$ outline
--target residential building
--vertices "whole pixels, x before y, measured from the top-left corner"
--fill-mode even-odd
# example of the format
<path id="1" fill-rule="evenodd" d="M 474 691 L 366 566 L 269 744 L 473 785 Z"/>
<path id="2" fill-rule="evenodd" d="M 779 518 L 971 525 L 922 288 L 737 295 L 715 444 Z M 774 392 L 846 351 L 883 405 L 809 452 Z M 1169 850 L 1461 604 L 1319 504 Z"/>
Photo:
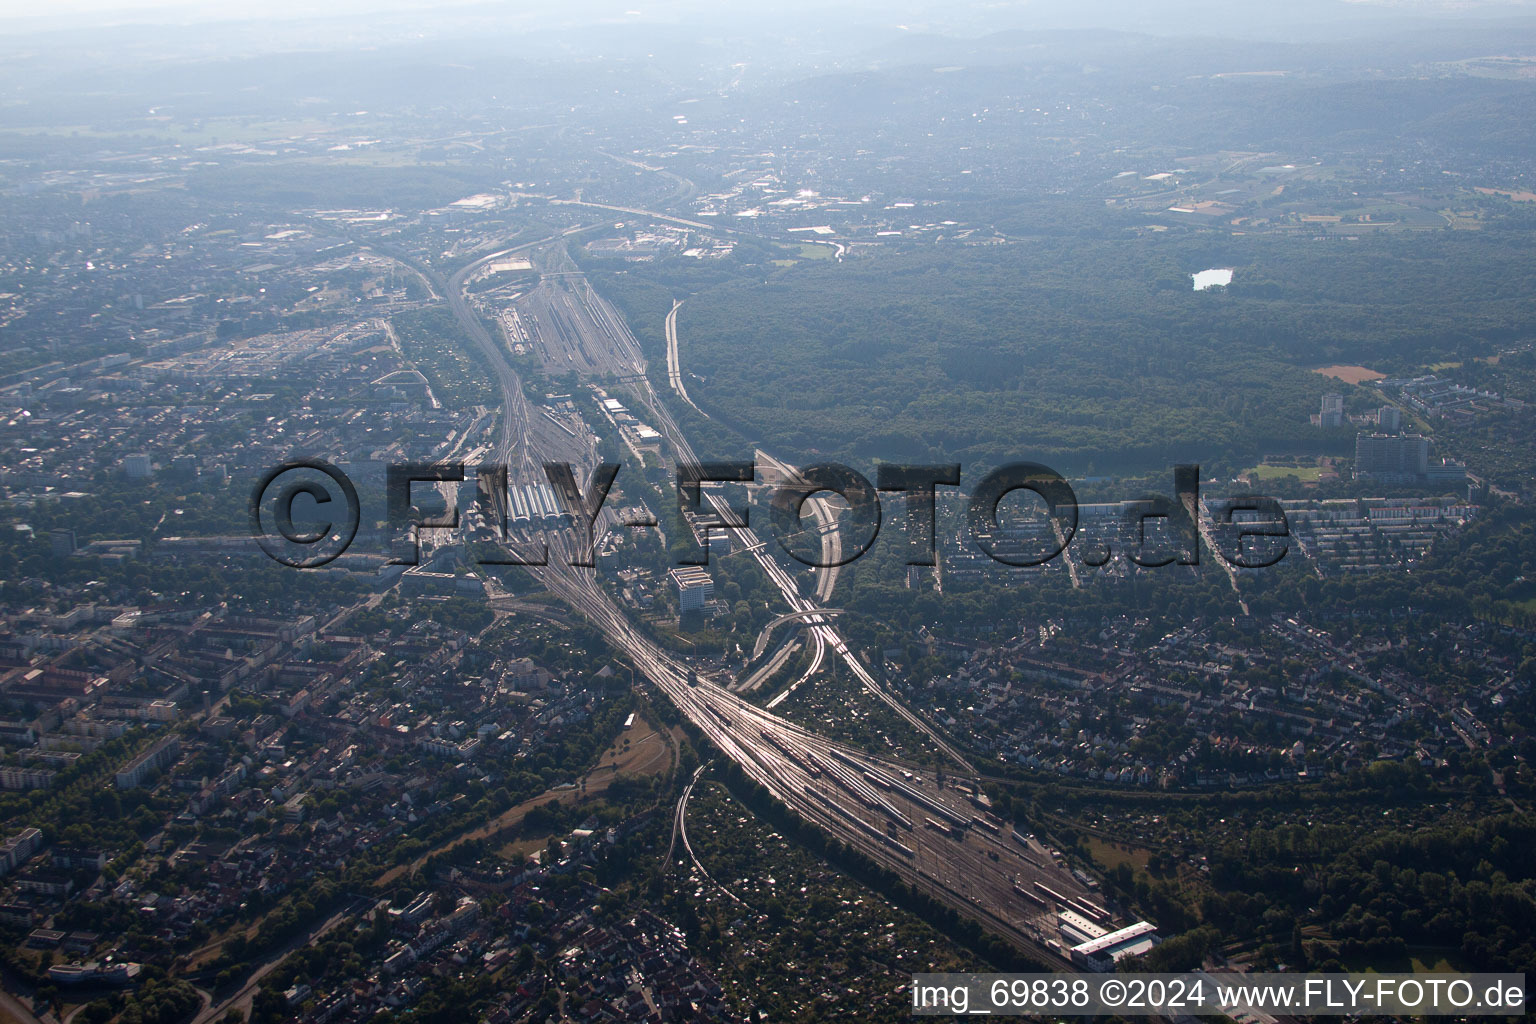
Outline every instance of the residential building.
<path id="1" fill-rule="evenodd" d="M 1390 435 L 1377 433 L 1357 435 L 1355 465 L 1355 477 L 1387 481 L 1408 482 L 1426 477 L 1429 465 L 1429 439 L 1418 434 Z"/>
<path id="2" fill-rule="evenodd" d="M 712 598 L 714 592 L 713 581 L 707 572 L 697 567 L 680 567 L 669 571 L 668 576 L 675 587 L 680 611 L 685 612 L 703 609 Z"/>

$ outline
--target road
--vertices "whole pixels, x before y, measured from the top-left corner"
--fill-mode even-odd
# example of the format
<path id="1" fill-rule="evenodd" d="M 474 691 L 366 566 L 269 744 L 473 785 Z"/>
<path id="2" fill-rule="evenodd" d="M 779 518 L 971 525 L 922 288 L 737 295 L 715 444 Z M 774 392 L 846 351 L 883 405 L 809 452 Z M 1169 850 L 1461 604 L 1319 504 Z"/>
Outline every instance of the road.
<path id="1" fill-rule="evenodd" d="M 1210 528 L 1210 511 L 1204 498 L 1200 499 L 1198 508 L 1194 508 L 1191 500 L 1185 498 L 1186 512 L 1193 516 L 1199 530 L 1199 542 L 1202 540 L 1213 556 L 1213 560 L 1225 570 L 1244 616 L 1249 616 L 1251 613 L 1239 587 L 1237 574 L 1234 568 L 1225 557 L 1218 555 L 1219 549 L 1211 535 Z"/>
<path id="2" fill-rule="evenodd" d="M 822 566 L 814 569 L 816 585 L 813 595 L 814 602 L 823 604 L 830 601 L 842 566 L 841 530 L 836 529 L 837 514 L 828 498 L 817 495 L 808 499 L 806 503 L 815 521 L 815 528 L 821 538 L 822 550 L 820 559 Z M 758 462 L 771 468 L 783 479 L 794 479 L 797 475 L 796 468 L 774 457 L 761 449 L 757 449 L 754 456 Z"/>
<path id="3" fill-rule="evenodd" d="M 708 418 L 707 414 L 695 404 L 688 394 L 682 378 L 678 348 L 677 317 L 678 311 L 684 303 L 680 299 L 675 301 L 665 320 L 667 372 L 669 385 L 688 406 Z"/>
<path id="4" fill-rule="evenodd" d="M 551 204 L 585 207 L 629 214 L 681 225 L 712 233 L 726 232 L 742 233 L 721 224 L 707 224 L 700 221 L 687 219 L 660 212 L 637 208 L 589 202 L 580 200 L 550 199 Z"/>
<path id="5" fill-rule="evenodd" d="M 743 693 L 753 692 L 780 670 L 801 647 L 800 640 L 791 632 L 786 637 L 770 659 L 746 676 L 739 679 L 734 688 L 736 692 Z"/>
<path id="6" fill-rule="evenodd" d="M 946 757 L 967 773 L 973 773 L 970 764 L 934 727 L 908 708 L 875 678 L 829 622 L 813 616 L 809 619 L 817 653 L 814 668 L 818 667 L 827 647 L 841 658 L 864 688 L 930 741 Z M 736 540 L 749 552 L 792 611 L 813 613 L 821 610 L 814 601 L 801 595 L 797 581 L 771 557 L 763 540 L 750 527 L 736 530 Z M 680 464 L 699 464 L 700 460 L 663 404 L 651 389 L 649 381 L 642 376 L 632 385 L 655 419 L 657 428 L 672 446 L 675 458 Z M 701 493 L 723 520 L 734 520 L 725 495 L 707 488 Z M 773 461 L 781 468 L 786 464 Z"/>
<path id="7" fill-rule="evenodd" d="M 20 999 L 4 988 L 0 988 L 0 1014 L 7 1015 L 7 1019 L 13 1019 L 20 1024 L 41 1024 L 38 1017 L 22 1003 Z M 53 1017 L 50 1011 L 44 1015 L 51 1021 Z"/>
<path id="8" fill-rule="evenodd" d="M 786 613 L 777 617 L 766 624 L 756 640 L 752 656 L 753 660 L 758 659 L 766 648 L 772 632 L 777 626 L 798 620 L 820 620 L 822 616 L 829 617 L 843 613 L 842 609 L 825 608 L 812 612 L 803 611 Z"/>
<path id="9" fill-rule="evenodd" d="M 296 949 L 312 944 L 342 922 L 369 904 L 370 900 L 361 898 L 349 903 L 347 907 L 328 918 L 316 927 L 288 942 L 252 973 L 241 990 L 224 1002 L 215 1004 L 209 999 L 206 1006 L 193 1018 L 193 1024 L 205 1024 L 236 1008 L 243 1010 L 245 1018 L 249 1020 L 251 1005 L 263 979 Z"/>

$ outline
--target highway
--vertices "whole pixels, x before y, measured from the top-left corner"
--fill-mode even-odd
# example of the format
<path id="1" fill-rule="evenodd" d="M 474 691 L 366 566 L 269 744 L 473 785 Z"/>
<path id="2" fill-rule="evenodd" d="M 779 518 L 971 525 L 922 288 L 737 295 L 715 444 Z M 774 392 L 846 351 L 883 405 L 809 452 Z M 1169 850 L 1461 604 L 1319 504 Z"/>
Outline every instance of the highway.
<path id="1" fill-rule="evenodd" d="M 802 646 L 795 634 L 789 633 L 770 659 L 747 675 L 739 679 L 734 689 L 739 693 L 753 692 L 779 671 Z"/>
<path id="2" fill-rule="evenodd" d="M 568 565 L 573 539 L 571 530 L 529 523 L 512 531 L 520 542 L 548 545 L 548 564 L 528 568 L 549 591 L 585 617 L 743 773 L 800 815 L 917 887 L 1054 966 L 1072 969 L 1058 947 L 1053 948 L 1055 899 L 1039 896 L 1041 885 L 1063 899 L 1090 898 L 1084 886 L 1039 846 L 1013 837 L 1011 828 L 982 809 L 975 774 L 957 750 L 878 682 L 837 631 L 825 609 L 800 594 L 796 580 L 768 554 L 765 544 L 749 529 L 736 535 L 781 593 L 791 612 L 806 618 L 820 658 L 828 649 L 843 660 L 865 688 L 926 736 L 962 772 L 941 782 L 934 774 L 878 758 L 820 736 L 752 704 L 699 673 L 681 657 L 664 650 L 634 626 L 599 583 L 595 571 Z M 483 257 L 454 274 L 447 287 L 452 310 L 493 368 L 504 399 L 496 452 L 517 474 L 536 470 L 545 459 L 571 461 L 585 477 L 596 458 L 593 449 L 556 428 L 529 402 L 502 346 L 486 330 L 464 291 L 465 282 L 486 262 L 537 243 Z M 601 298 L 584 290 L 563 330 L 579 335 L 586 364 L 607 370 L 634 365 L 640 352 L 622 321 Z M 628 382 L 681 463 L 699 461 L 642 373 Z M 726 514 L 726 497 L 706 487 L 705 496 L 717 513 Z"/>
<path id="3" fill-rule="evenodd" d="M 830 564 L 839 560 L 841 539 L 839 532 L 826 528 L 834 522 L 829 505 L 822 497 L 812 497 L 808 502 L 820 533 L 822 552 L 821 562 L 829 564 L 829 568 L 813 570 L 817 573 L 817 586 L 813 597 L 817 603 L 830 600 L 840 567 Z M 827 637 L 821 631 L 813 629 L 810 633 L 814 651 L 811 661 L 804 672 L 793 683 L 769 700 L 766 707 L 775 707 L 818 673 L 826 661 Z M 770 485 L 795 478 L 795 468 L 758 449 L 754 453 L 755 462 L 769 471 L 763 475 Z M 754 691 L 787 660 L 791 648 L 787 645 L 761 670 L 755 672 L 737 687 L 738 692 Z M 790 613 L 809 622 L 820 622 L 821 618 L 803 611 Z M 764 637 L 772 627 L 771 622 L 764 630 Z"/>
<path id="4" fill-rule="evenodd" d="M 815 527 L 822 541 L 821 567 L 813 569 L 817 583 L 813 594 L 814 602 L 823 603 L 830 601 L 840 572 L 842 559 L 841 532 L 836 529 L 837 514 L 828 498 L 813 495 L 806 503 L 816 523 Z M 780 479 L 793 480 L 797 475 L 796 468 L 774 457 L 760 448 L 755 453 L 756 462 L 774 469 Z"/>
<path id="5" fill-rule="evenodd" d="M 829 617 L 842 613 L 842 609 L 823 608 L 813 612 L 803 611 L 786 613 L 777 617 L 764 626 L 755 644 L 752 656 L 754 660 L 760 656 L 766 648 L 773 629 L 779 625 L 798 620 L 807 619 L 819 619 L 823 616 Z"/>
<path id="6" fill-rule="evenodd" d="M 813 615 L 808 617 L 817 652 L 814 668 L 818 666 L 827 647 L 841 658 L 864 687 L 916 730 L 926 736 L 937 749 L 967 773 L 973 771 L 968 762 L 934 727 L 913 712 L 876 680 L 831 624 L 821 617 Z M 814 601 L 801 595 L 795 579 L 773 559 L 762 539 L 750 527 L 736 530 L 736 540 L 744 546 L 778 590 L 791 611 L 814 613 L 821 610 Z M 651 388 L 647 379 L 639 378 L 633 385 L 652 414 L 658 430 L 668 439 L 679 464 L 696 464 L 700 461 L 673 418 Z M 713 489 L 704 488 L 701 493 L 723 520 L 733 520 L 726 498 Z"/>
<path id="7" fill-rule="evenodd" d="M 682 300 L 675 300 L 672 308 L 666 317 L 664 325 L 667 351 L 667 373 L 670 386 L 686 404 L 707 418 L 707 414 L 695 404 L 688 394 L 683 381 L 678 348 L 677 317 L 678 311 L 683 304 Z"/>
<path id="8" fill-rule="evenodd" d="M 588 202 L 577 199 L 549 199 L 550 204 L 573 206 L 624 213 L 689 227 L 714 234 L 721 232 L 743 233 L 722 224 L 707 224 L 700 221 L 687 219 L 655 211 L 638 208 Z"/>

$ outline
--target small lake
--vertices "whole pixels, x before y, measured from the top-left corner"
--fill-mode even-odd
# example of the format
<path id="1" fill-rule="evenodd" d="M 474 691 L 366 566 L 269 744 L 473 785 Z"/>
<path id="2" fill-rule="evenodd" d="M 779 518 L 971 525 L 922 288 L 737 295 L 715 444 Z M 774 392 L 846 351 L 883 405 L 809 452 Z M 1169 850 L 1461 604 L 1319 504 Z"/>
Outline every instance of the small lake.
<path id="1" fill-rule="evenodd" d="M 1194 291 L 1201 291 L 1212 287 L 1229 285 L 1233 276 L 1233 270 L 1229 267 L 1219 269 L 1208 269 L 1191 275 Z"/>

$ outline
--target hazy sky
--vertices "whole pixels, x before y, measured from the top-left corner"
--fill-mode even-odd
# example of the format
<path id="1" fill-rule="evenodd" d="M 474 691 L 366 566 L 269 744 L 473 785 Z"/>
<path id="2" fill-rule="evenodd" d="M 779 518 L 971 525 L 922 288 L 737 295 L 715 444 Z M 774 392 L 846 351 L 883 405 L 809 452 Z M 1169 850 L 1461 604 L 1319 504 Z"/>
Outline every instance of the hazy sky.
<path id="1" fill-rule="evenodd" d="M 525 27 L 633 20 L 715 25 L 762 18 L 793 24 L 802 17 L 832 12 L 878 24 L 889 20 L 942 31 L 1037 25 L 1048 27 L 1123 27 L 1160 34 L 1187 31 L 1215 34 L 1237 30 L 1245 24 L 1282 24 L 1387 15 L 1473 15 L 1529 14 L 1536 10 L 1536 0 L 770 0 L 766 3 L 743 0 L 486 0 L 260 0 L 0 0 L 0 20 L 13 32 L 135 23 L 183 24 L 257 19 L 281 33 L 286 23 L 311 24 L 331 18 L 354 19 L 357 30 L 388 32 L 418 21 L 425 28 L 436 11 L 447 15 L 435 27 L 441 29 L 463 18 L 500 20 L 508 16 Z"/>
<path id="2" fill-rule="evenodd" d="M 309 0 L 47 0 L 41 4 L 35 0 L 0 0 L 0 18 L 52 19 L 58 17 L 89 15 L 128 20 L 189 19 L 279 17 L 297 14 L 311 16 L 488 4 L 483 0 L 326 0 L 321 5 Z M 1410 10 L 1443 12 L 1490 7 L 1532 7 L 1536 0 L 1341 0 L 1341 2 Z M 519 13 L 536 13 L 545 0 L 507 0 L 505 7 Z M 674 5 L 666 1 L 648 3 L 636 0 L 629 7 L 658 9 Z M 1165 0 L 1149 0 L 1147 7 L 1155 11 L 1160 5 L 1175 9 L 1179 4 Z M 1091 10 L 1094 0 L 1077 0 L 1071 5 Z M 1038 6 L 1053 6 L 1053 0 L 1032 0 Z M 725 6 L 736 6 L 727 0 Z"/>
<path id="3" fill-rule="evenodd" d="M 0 0 L 0 18 L 11 19 L 21 18 L 44 21 L 60 20 L 85 16 L 100 17 L 104 15 L 113 20 L 200 20 L 328 14 L 357 14 L 380 11 L 461 5 L 469 0 L 351 0 L 328 0 L 320 5 L 302 0 L 156 0 L 48 0 L 43 4 L 30 0 Z"/>

